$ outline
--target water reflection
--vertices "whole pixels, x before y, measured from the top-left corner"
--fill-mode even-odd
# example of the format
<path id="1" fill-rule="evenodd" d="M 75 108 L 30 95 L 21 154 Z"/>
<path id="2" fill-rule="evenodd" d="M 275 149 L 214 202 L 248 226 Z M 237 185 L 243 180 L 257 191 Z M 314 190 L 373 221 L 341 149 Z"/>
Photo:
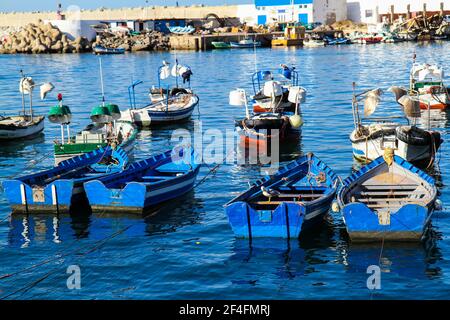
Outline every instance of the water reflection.
<path id="1" fill-rule="evenodd" d="M 132 237 L 145 235 L 150 236 L 172 232 L 184 226 L 197 223 L 199 216 L 203 211 L 204 206 L 202 201 L 195 198 L 195 193 L 192 191 L 176 201 L 172 201 L 149 213 L 146 217 L 130 214 L 120 214 L 96 213 L 92 215 L 78 214 L 73 211 L 71 215 L 48 215 L 44 214 L 34 215 L 12 214 L 9 221 L 8 244 L 13 247 L 27 247 L 34 243 L 44 243 L 48 241 L 57 244 L 74 240 L 87 238 L 97 240 L 106 238 L 118 231 L 128 237 Z"/>
<path id="2" fill-rule="evenodd" d="M 2 141 L 0 151 L 0 157 L 10 157 L 12 158 L 20 156 L 22 151 L 24 151 L 27 147 L 31 147 L 35 145 L 40 144 L 45 142 L 45 137 L 43 133 L 41 133 L 29 139 L 21 139 L 9 141 Z"/>
<path id="3" fill-rule="evenodd" d="M 316 271 L 314 266 L 320 264 L 324 265 L 336 258 L 323 253 L 337 246 L 336 237 L 336 233 L 331 224 L 331 219 L 307 231 L 302 231 L 298 239 L 261 238 L 247 239 L 236 239 L 234 243 L 233 254 L 230 258 L 230 263 L 245 263 L 245 268 L 250 271 L 256 269 L 261 265 L 265 265 L 268 263 L 275 266 L 274 275 L 281 279 L 291 279 Z M 238 278 L 233 281 L 238 284 L 245 280 Z"/>
<path id="4" fill-rule="evenodd" d="M 441 277 L 442 273 L 440 268 L 434 266 L 436 259 L 440 254 L 440 250 L 435 246 L 426 242 L 422 244 L 393 243 L 353 244 L 349 245 L 345 258 L 346 264 L 345 269 L 347 273 L 361 274 L 361 278 L 367 279 L 367 268 L 372 265 L 379 266 L 382 272 L 391 274 L 393 276 L 398 276 L 407 278 L 411 280 L 422 280 L 435 277 Z"/>

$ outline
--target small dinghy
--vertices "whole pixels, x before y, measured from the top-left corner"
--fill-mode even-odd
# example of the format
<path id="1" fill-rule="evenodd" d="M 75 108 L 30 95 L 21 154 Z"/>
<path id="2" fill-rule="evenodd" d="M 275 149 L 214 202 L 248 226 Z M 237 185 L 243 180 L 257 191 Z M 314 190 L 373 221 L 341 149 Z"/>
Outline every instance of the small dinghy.
<path id="1" fill-rule="evenodd" d="M 178 64 L 178 59 L 170 71 L 170 63 L 163 61 L 163 65 L 158 68 L 158 88 L 154 87 L 150 89 L 150 95 L 151 104 L 138 108 L 136 104 L 135 93 L 135 87 L 143 82 L 141 81 L 135 81 L 129 88 L 129 97 L 131 108 L 121 112 L 121 119 L 129 121 L 141 127 L 150 127 L 154 125 L 170 124 L 174 122 L 188 121 L 199 102 L 198 96 L 194 94 L 190 87 L 190 78 L 192 74 L 190 67 Z M 167 79 L 171 75 L 176 79 L 176 86 L 171 89 L 162 87 L 161 80 Z M 182 79 L 183 83 L 187 83 L 187 88 L 179 87 L 180 78 Z"/>
<path id="2" fill-rule="evenodd" d="M 437 194 L 434 179 L 405 160 L 393 154 L 393 149 L 387 149 L 385 155 L 378 158 L 362 168 L 343 181 L 343 186 L 338 195 L 338 203 L 342 210 L 347 231 L 352 241 L 375 241 L 382 240 L 415 241 L 422 239 L 429 224 L 432 213 L 434 209 Z"/>
<path id="3" fill-rule="evenodd" d="M 109 147 L 105 148 L 100 148 L 88 153 L 63 161 L 57 166 L 51 169 L 1 182 L 13 212 L 22 212 L 26 213 L 39 212 L 56 212 L 60 213 L 69 211 L 72 205 L 86 200 L 83 187 L 83 183 L 97 177 L 106 175 L 123 170 L 128 162 L 128 156 L 122 149 L 118 148 L 114 150 Z"/>
<path id="4" fill-rule="evenodd" d="M 35 136 L 43 131 L 44 127 L 44 116 L 38 116 L 33 113 L 33 89 L 39 84 L 35 84 L 34 80 L 30 77 L 25 76 L 21 69 L 21 78 L 19 86 L 19 90 L 22 96 L 22 114 L 11 116 L 0 116 L 0 140 L 9 140 L 27 138 Z M 45 98 L 46 94 L 50 92 L 55 87 L 50 83 L 42 83 L 40 86 L 40 96 L 42 100 Z M 27 108 L 25 104 L 26 96 L 27 94 L 29 97 L 29 111 L 26 110 Z"/>
<path id="5" fill-rule="evenodd" d="M 252 187 L 225 205 L 230 225 L 236 237 L 244 238 L 265 237 L 297 238 L 302 230 L 309 228 L 315 224 L 321 222 L 329 210 L 339 184 L 337 176 L 327 165 L 311 153 L 307 154 L 281 168 L 274 176 L 267 176 L 254 183 Z"/>
<path id="6" fill-rule="evenodd" d="M 261 42 L 250 39 L 244 39 L 237 42 L 230 42 L 230 47 L 233 48 L 250 48 L 261 47 Z"/>
<path id="7" fill-rule="evenodd" d="M 96 45 L 98 46 L 93 47 L 93 53 L 97 55 L 112 54 L 123 54 L 125 53 L 125 49 L 123 48 L 108 48 L 100 45 Z"/>
<path id="8" fill-rule="evenodd" d="M 93 211 L 103 211 L 139 213 L 143 213 L 166 201 L 174 199 L 192 190 L 200 168 L 198 157 L 193 148 L 177 148 L 141 161 L 131 164 L 128 169 L 120 173 L 101 178 L 85 183 L 84 187 L 91 207 Z"/>
<path id="9" fill-rule="evenodd" d="M 327 43 L 325 41 L 316 39 L 310 39 L 308 40 L 303 42 L 303 46 L 306 47 L 323 47 L 327 45 Z"/>

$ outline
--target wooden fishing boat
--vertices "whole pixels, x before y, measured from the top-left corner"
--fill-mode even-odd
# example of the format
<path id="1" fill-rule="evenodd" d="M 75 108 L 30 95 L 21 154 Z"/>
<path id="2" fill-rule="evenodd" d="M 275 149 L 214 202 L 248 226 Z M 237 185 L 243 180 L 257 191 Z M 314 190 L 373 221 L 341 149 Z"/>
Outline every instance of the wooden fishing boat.
<path id="1" fill-rule="evenodd" d="M 345 37 L 334 38 L 329 36 L 325 36 L 324 39 L 327 45 L 335 45 L 350 44 L 350 39 L 349 39 Z"/>
<path id="2" fill-rule="evenodd" d="M 194 33 L 196 29 L 192 26 L 190 25 L 182 27 L 183 26 L 168 26 L 168 28 L 171 33 L 183 35 L 190 34 Z"/>
<path id="3" fill-rule="evenodd" d="M 214 49 L 227 49 L 231 48 L 231 47 L 230 43 L 219 41 L 215 41 L 211 42 L 211 44 L 212 45 Z"/>
<path id="4" fill-rule="evenodd" d="M 70 131 L 71 114 L 70 109 L 67 105 L 63 105 L 63 99 L 61 94 L 58 95 L 59 104 L 50 109 L 48 117 L 50 122 L 61 124 L 61 141 L 55 140 L 54 146 L 55 162 L 56 166 L 62 161 L 94 150 L 109 145 L 113 148 L 119 147 L 130 156 L 133 151 L 138 129 L 129 121 L 119 119 L 121 115 L 119 106 L 115 104 L 105 102 L 105 96 L 103 82 L 103 75 L 101 61 L 99 57 L 102 99 L 102 103 L 92 109 L 90 116 L 92 123 L 88 125 L 74 136 L 71 136 Z M 67 127 L 67 140 L 64 136 L 64 127 Z"/>
<path id="5" fill-rule="evenodd" d="M 261 42 L 250 39 L 244 39 L 237 42 L 230 42 L 230 47 L 233 48 L 250 48 L 261 47 Z"/>
<path id="6" fill-rule="evenodd" d="M 128 162 L 128 156 L 122 149 L 118 148 L 114 150 L 109 147 L 96 149 L 91 152 L 63 161 L 57 166 L 51 169 L 9 180 L 4 180 L 2 184 L 5 193 L 11 207 L 14 212 L 24 212 L 26 213 L 51 211 L 60 213 L 69 211 L 72 205 L 79 203 L 86 200 L 83 186 L 83 182 L 88 181 L 97 177 L 106 175 L 120 171 L 125 168 Z"/>
<path id="7" fill-rule="evenodd" d="M 58 165 L 62 161 L 87 153 L 99 148 L 103 148 L 109 145 L 114 148 L 119 147 L 130 156 L 133 151 L 138 131 L 138 130 L 131 122 L 123 121 L 116 121 L 115 124 L 111 123 L 107 125 L 100 123 L 92 123 L 88 125 L 74 136 L 69 136 L 67 140 L 55 141 L 54 148 L 55 165 Z"/>
<path id="8" fill-rule="evenodd" d="M 179 197 L 193 189 L 200 167 L 198 156 L 192 147 L 186 148 L 177 148 L 141 161 L 131 164 L 128 169 L 116 174 L 102 177 L 92 181 L 86 182 L 84 186 L 91 207 L 94 212 L 99 210 L 104 211 L 129 212 L 142 213 L 153 208 L 162 203 Z"/>
<path id="9" fill-rule="evenodd" d="M 339 184 L 337 176 L 327 165 L 311 153 L 289 163 L 272 176 L 267 176 L 257 181 L 246 191 L 226 204 L 225 209 L 232 229 L 236 237 L 243 238 L 270 237 L 297 238 L 301 231 L 309 228 L 316 224 L 321 222 L 329 210 Z"/>
<path id="10" fill-rule="evenodd" d="M 92 49 L 94 54 L 98 55 L 111 54 L 123 54 L 125 53 L 125 49 L 123 48 L 109 48 L 99 45 L 92 47 Z"/>
<path id="11" fill-rule="evenodd" d="M 175 122 L 188 120 L 192 114 L 199 101 L 198 96 L 192 93 L 180 93 L 165 100 L 139 108 L 131 108 L 121 112 L 121 119 L 129 121 L 141 127 L 149 127 L 155 125 L 167 124 Z"/>
<path id="12" fill-rule="evenodd" d="M 435 109 L 444 110 L 450 106 L 450 98 L 449 89 L 444 85 L 443 81 L 444 75 L 443 70 L 439 65 L 419 64 L 414 62 L 410 72 L 410 95 L 414 95 L 418 97 L 420 101 L 420 106 L 422 110 L 431 109 Z"/>
<path id="13" fill-rule="evenodd" d="M 379 102 L 381 93 L 381 89 L 375 89 L 366 91 L 354 95 L 352 104 L 355 128 L 350 135 L 350 140 L 352 144 L 353 154 L 357 160 L 365 162 L 371 161 L 384 154 L 384 149 L 390 147 L 394 149 L 395 154 L 421 167 L 430 167 L 434 162 L 435 156 L 439 148 L 443 141 L 439 132 L 435 131 L 421 129 L 415 125 L 415 121 L 411 124 L 409 118 L 416 119 L 421 116 L 418 101 L 406 95 L 397 101 L 402 104 L 405 117 L 369 118 L 363 123 L 359 110 L 358 103 L 364 100 L 364 114 L 367 118 L 374 112 Z M 393 122 L 392 119 L 402 119 L 407 123 Z"/>
<path id="14" fill-rule="evenodd" d="M 326 46 L 327 43 L 325 41 L 316 39 L 308 39 L 304 41 L 303 44 L 304 47 L 322 47 Z"/>
<path id="15" fill-rule="evenodd" d="M 383 39 L 383 37 L 376 35 L 363 35 L 358 38 L 357 41 L 360 44 L 371 44 L 380 43 Z"/>
<path id="16" fill-rule="evenodd" d="M 150 127 L 154 125 L 159 125 L 188 120 L 192 114 L 199 101 L 198 95 L 194 94 L 190 87 L 190 79 L 192 72 L 190 67 L 181 65 L 177 61 L 170 71 L 170 63 L 164 61 L 158 70 L 158 88 L 151 87 L 149 96 L 152 104 L 142 107 L 137 107 L 135 96 L 135 87 L 143 82 L 141 81 L 135 81 L 129 88 L 129 96 L 131 108 L 121 112 L 121 119 L 131 122 L 141 127 Z M 162 87 L 161 80 L 167 79 L 171 75 L 176 79 L 176 86 L 171 89 Z M 182 78 L 183 84 L 187 83 L 187 89 L 178 85 Z"/>
<path id="17" fill-rule="evenodd" d="M 296 136 L 300 134 L 303 122 L 299 113 L 300 108 L 298 94 L 296 97 L 297 100 L 295 113 L 289 112 L 277 112 L 273 109 L 272 112 L 258 113 L 250 114 L 246 92 L 242 89 L 238 89 L 230 92 L 230 105 L 239 106 L 245 105 L 246 116 L 242 119 L 235 120 L 235 126 L 243 144 L 254 143 L 264 145 L 272 144 L 272 141 L 277 143 L 282 140 Z M 271 94 L 273 98 L 275 95 Z"/>
<path id="18" fill-rule="evenodd" d="M 296 67 L 289 67 L 285 65 L 281 65 L 281 69 L 276 73 L 267 70 L 255 72 L 252 76 L 252 85 L 254 94 L 251 101 L 252 108 L 254 113 L 279 112 L 295 112 L 296 101 L 297 95 L 302 104 L 305 100 L 307 90 L 299 85 L 299 75 L 295 68 Z"/>
<path id="19" fill-rule="evenodd" d="M 33 113 L 33 89 L 37 86 L 31 77 L 25 76 L 21 70 L 21 78 L 19 88 L 19 90 L 22 96 L 22 114 L 11 116 L 0 116 L 0 140 L 9 140 L 27 138 L 35 136 L 43 131 L 44 127 L 44 116 L 38 116 Z M 44 83 L 40 85 L 40 91 L 41 99 L 43 100 L 48 92 L 49 92 L 53 89 L 53 85 L 50 83 Z M 26 110 L 25 99 L 27 94 L 29 97 L 29 111 Z"/>
<path id="20" fill-rule="evenodd" d="M 338 195 L 338 203 L 342 211 L 347 231 L 352 241 L 385 241 L 389 240 L 402 241 L 417 241 L 423 238 L 426 230 L 429 225 L 434 208 L 437 194 L 434 179 L 398 156 L 393 156 L 393 149 L 387 149 L 384 156 L 379 157 L 344 180 L 343 185 Z"/>

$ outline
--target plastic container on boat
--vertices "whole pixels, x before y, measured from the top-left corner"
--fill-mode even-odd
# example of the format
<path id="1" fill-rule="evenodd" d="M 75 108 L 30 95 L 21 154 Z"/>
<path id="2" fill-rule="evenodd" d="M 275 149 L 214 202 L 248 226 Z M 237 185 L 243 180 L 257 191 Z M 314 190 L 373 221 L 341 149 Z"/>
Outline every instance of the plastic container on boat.
<path id="1" fill-rule="evenodd" d="M 268 97 L 277 96 L 281 96 L 283 93 L 282 87 L 280 83 L 276 81 L 268 81 L 264 83 L 263 94 Z"/>
<path id="2" fill-rule="evenodd" d="M 306 99 L 306 90 L 303 88 L 299 86 L 293 86 L 289 88 L 289 91 L 288 100 L 293 103 L 297 103 L 297 101 L 301 103 L 304 103 Z"/>
<path id="3" fill-rule="evenodd" d="M 233 106 L 241 106 L 245 104 L 245 99 L 246 99 L 245 95 L 245 91 L 241 89 L 238 89 L 230 91 L 229 96 L 229 104 Z"/>

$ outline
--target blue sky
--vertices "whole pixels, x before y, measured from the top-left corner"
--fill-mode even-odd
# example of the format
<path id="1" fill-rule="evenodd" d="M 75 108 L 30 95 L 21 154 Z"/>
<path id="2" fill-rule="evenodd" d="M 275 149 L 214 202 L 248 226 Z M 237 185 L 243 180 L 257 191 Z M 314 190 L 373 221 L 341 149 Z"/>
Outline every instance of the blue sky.
<path id="1" fill-rule="evenodd" d="M 109 8 L 128 7 L 145 6 L 147 2 L 148 6 L 157 5 L 176 5 L 177 0 L 99 0 L 20 0 L 0 0 L 0 12 L 21 11 L 44 11 L 55 10 L 58 3 L 62 4 L 64 8 L 73 5 L 77 5 L 82 8 L 89 9 L 96 8 L 104 6 Z M 180 6 L 196 4 L 213 5 L 249 3 L 254 2 L 251 0 L 178 0 Z"/>

